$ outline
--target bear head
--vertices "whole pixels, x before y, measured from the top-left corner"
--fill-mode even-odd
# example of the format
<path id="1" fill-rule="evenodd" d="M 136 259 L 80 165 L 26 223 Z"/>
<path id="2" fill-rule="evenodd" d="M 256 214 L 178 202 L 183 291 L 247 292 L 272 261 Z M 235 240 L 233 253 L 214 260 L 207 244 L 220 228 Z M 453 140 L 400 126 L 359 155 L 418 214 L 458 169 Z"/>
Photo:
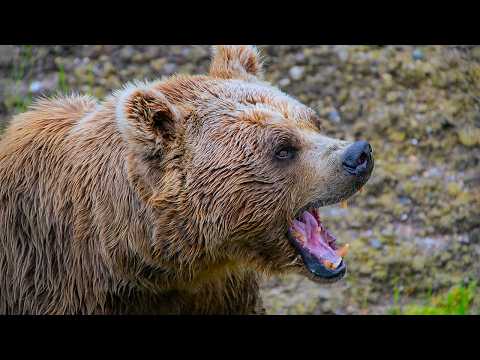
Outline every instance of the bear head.
<path id="1" fill-rule="evenodd" d="M 127 162 L 130 181 L 140 196 L 156 212 L 156 238 L 151 255 L 161 261 L 177 261 L 180 268 L 193 268 L 198 264 L 228 263 L 248 267 L 270 274 L 297 270 L 318 282 L 332 282 L 344 276 L 346 269 L 345 262 L 339 258 L 335 239 L 321 223 L 318 208 L 345 200 L 366 184 L 373 168 L 373 158 L 370 144 L 360 141 L 354 143 L 331 138 L 322 134 L 322 121 L 313 110 L 262 79 L 262 64 L 257 48 L 250 46 L 215 46 L 209 75 L 178 75 L 157 82 L 132 84 L 117 93 L 117 125 L 127 145 Z M 334 267 L 327 267 L 325 260 L 336 263 Z"/>

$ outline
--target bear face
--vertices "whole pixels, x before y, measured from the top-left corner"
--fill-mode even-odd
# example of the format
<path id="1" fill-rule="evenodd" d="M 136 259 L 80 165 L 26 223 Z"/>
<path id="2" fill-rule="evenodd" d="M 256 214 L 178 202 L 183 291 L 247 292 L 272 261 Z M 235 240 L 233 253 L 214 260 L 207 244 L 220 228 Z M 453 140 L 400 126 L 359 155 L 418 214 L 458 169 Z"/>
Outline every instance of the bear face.
<path id="1" fill-rule="evenodd" d="M 132 84 L 116 94 L 116 124 L 127 146 L 127 164 L 131 185 L 146 202 L 156 210 L 158 232 L 153 257 L 165 262 L 165 253 L 180 263 L 227 264 L 252 268 L 265 273 L 274 274 L 286 271 L 298 271 L 317 282 L 332 282 L 344 276 L 347 267 L 343 261 L 334 269 L 328 269 L 323 262 L 336 250 L 335 239 L 321 224 L 317 208 L 347 199 L 365 184 L 374 168 L 370 145 L 364 142 L 351 143 L 322 135 L 322 123 L 314 111 L 261 79 L 262 67 L 257 49 L 247 46 L 223 46 L 215 48 L 209 75 L 177 76 L 151 84 Z"/>

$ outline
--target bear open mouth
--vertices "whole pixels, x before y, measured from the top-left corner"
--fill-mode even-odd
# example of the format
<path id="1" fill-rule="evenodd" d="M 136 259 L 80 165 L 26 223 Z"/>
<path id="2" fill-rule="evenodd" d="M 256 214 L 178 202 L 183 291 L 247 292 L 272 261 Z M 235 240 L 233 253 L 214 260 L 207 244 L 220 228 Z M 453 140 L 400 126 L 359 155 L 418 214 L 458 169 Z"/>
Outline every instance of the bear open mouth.
<path id="1" fill-rule="evenodd" d="M 346 265 L 343 259 L 348 249 L 348 245 L 338 248 L 335 237 L 326 229 L 320 220 L 318 209 L 313 207 L 300 213 L 293 221 L 288 230 L 288 237 L 300 254 L 307 269 L 316 277 L 333 280 L 342 277 L 346 271 Z"/>

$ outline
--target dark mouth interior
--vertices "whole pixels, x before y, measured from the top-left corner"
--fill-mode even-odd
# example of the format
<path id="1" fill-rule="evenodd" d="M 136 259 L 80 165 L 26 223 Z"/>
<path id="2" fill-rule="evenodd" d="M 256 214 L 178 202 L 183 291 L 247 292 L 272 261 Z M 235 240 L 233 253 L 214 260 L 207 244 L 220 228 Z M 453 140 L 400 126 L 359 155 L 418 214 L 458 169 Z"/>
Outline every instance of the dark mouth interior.
<path id="1" fill-rule="evenodd" d="M 359 158 L 357 164 L 357 165 L 361 165 L 365 164 L 368 160 L 368 156 L 364 153 L 362 153 Z"/>
<path id="2" fill-rule="evenodd" d="M 346 254 L 347 245 L 339 249 L 336 242 L 336 238 L 327 230 L 320 220 L 319 211 L 313 207 L 300 213 L 293 221 L 288 231 L 290 239 L 300 254 L 308 270 L 316 276 L 324 278 L 330 278 L 338 276 L 345 271 L 345 264 L 342 258 Z"/>

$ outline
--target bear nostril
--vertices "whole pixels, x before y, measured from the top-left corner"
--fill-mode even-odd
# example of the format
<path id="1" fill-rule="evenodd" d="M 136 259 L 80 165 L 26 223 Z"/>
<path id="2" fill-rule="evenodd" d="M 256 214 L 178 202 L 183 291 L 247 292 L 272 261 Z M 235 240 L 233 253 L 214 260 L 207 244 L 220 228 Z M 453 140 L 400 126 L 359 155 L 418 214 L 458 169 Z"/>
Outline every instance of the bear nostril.
<path id="1" fill-rule="evenodd" d="M 358 141 L 349 146 L 345 151 L 342 161 L 342 165 L 347 172 L 352 175 L 363 175 L 371 171 L 372 165 L 372 149 L 369 143 L 365 141 Z"/>

